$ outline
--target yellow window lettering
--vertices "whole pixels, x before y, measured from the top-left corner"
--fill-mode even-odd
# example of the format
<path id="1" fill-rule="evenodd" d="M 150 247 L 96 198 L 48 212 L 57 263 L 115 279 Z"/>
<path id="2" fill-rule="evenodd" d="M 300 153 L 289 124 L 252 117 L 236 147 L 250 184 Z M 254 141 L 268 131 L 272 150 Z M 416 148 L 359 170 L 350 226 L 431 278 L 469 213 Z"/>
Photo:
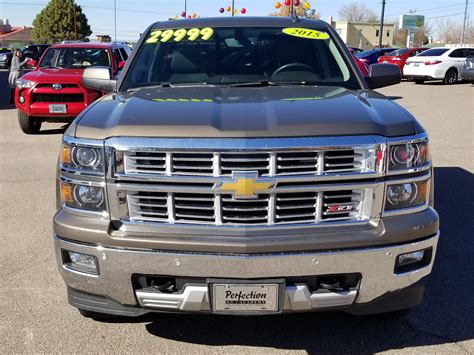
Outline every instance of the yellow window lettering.
<path id="1" fill-rule="evenodd" d="M 210 39 L 214 33 L 214 30 L 212 28 L 206 27 L 208 28 L 203 28 L 200 32 L 201 35 L 203 40 L 207 40 L 206 41 Z"/>
<path id="2" fill-rule="evenodd" d="M 194 41 L 198 38 L 200 34 L 200 30 L 197 28 L 193 28 L 189 30 L 188 31 L 188 40 L 190 41 Z"/>
<path id="3" fill-rule="evenodd" d="M 165 43 L 169 41 L 173 36 L 174 34 L 174 30 L 167 30 L 163 32 L 161 36 L 161 42 Z"/>
<path id="4" fill-rule="evenodd" d="M 153 31 L 150 36 L 146 41 L 147 44 L 151 44 L 156 43 L 159 41 L 159 37 L 161 36 L 162 32 L 163 31 L 159 30 L 157 31 Z"/>
<path id="5" fill-rule="evenodd" d="M 283 28 L 282 32 L 288 35 L 302 38 L 318 40 L 322 40 L 329 39 L 329 34 L 325 32 L 322 32 L 310 29 L 300 28 Z"/>
<path id="6" fill-rule="evenodd" d="M 179 29 L 174 32 L 174 41 L 177 42 L 181 42 L 179 41 L 183 40 L 187 33 L 187 30 L 185 29 Z"/>

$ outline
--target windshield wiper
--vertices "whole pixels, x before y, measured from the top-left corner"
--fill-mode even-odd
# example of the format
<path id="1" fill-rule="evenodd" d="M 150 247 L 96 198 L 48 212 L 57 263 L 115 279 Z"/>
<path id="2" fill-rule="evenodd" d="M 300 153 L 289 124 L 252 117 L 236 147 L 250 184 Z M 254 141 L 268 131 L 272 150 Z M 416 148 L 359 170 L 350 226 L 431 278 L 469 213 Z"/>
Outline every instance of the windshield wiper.
<path id="1" fill-rule="evenodd" d="M 229 84 L 230 87 L 256 87 L 277 86 L 299 85 L 305 86 L 304 85 L 316 86 L 317 84 L 316 82 L 302 81 L 280 81 L 262 80 L 258 80 L 260 81 L 250 82 L 244 82 Z"/>
<path id="2" fill-rule="evenodd" d="M 136 87 L 127 89 L 127 92 L 135 92 L 144 89 L 165 88 L 181 87 L 202 86 L 214 86 L 212 85 L 204 82 L 192 83 L 181 83 L 161 82 L 163 83 L 152 85 L 151 85 Z"/>

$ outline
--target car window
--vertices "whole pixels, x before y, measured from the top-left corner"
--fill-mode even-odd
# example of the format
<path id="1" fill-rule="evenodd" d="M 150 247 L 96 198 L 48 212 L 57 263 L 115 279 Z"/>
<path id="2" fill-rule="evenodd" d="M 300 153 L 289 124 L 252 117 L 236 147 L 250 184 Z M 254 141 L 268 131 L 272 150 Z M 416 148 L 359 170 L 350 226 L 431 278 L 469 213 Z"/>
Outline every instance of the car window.
<path id="1" fill-rule="evenodd" d="M 371 49 L 369 50 L 363 51 L 355 55 L 359 58 L 362 58 L 366 56 L 370 55 L 376 52 L 376 50 L 375 49 Z"/>
<path id="2" fill-rule="evenodd" d="M 440 56 L 449 51 L 449 48 L 432 48 L 434 49 L 429 49 L 419 54 L 418 56 Z"/>
<path id="3" fill-rule="evenodd" d="M 406 49 L 399 49 L 392 51 L 386 54 L 388 56 L 400 56 L 408 52 L 410 50 Z"/>
<path id="4" fill-rule="evenodd" d="M 121 52 L 122 60 L 125 61 L 128 59 L 128 55 L 125 49 L 123 48 L 119 48 L 120 54 Z"/>
<path id="5" fill-rule="evenodd" d="M 467 48 L 468 54 L 469 57 L 473 57 L 474 55 L 474 48 L 469 48 L 468 50 Z"/>
<path id="6" fill-rule="evenodd" d="M 53 49 L 48 49 L 44 55 L 39 66 L 40 67 L 45 68 L 53 66 L 53 59 L 55 52 L 55 50 Z"/>
<path id="7" fill-rule="evenodd" d="M 113 55 L 115 64 L 115 66 L 117 69 L 119 65 L 120 64 L 118 63 L 122 61 L 121 55 L 118 49 L 114 49 L 113 51 Z"/>
<path id="8" fill-rule="evenodd" d="M 183 83 L 205 83 L 219 85 L 265 80 L 278 81 L 314 82 L 320 85 L 335 85 L 350 88 L 361 88 L 355 75 L 351 72 L 340 51 L 328 33 L 321 33 L 321 39 L 309 39 L 286 33 L 283 28 L 231 28 L 199 29 L 162 30 L 154 27 L 146 36 L 146 41 L 137 50 L 138 52 L 124 79 L 121 91 L 137 87 L 155 85 L 165 82 L 176 84 Z"/>
<path id="9" fill-rule="evenodd" d="M 68 69 L 79 68 L 83 68 L 91 66 L 111 66 L 108 49 L 98 48 L 62 48 L 48 49 L 47 53 L 41 62 L 39 67 L 48 67 L 50 66 Z M 50 57 L 50 52 L 56 52 L 56 56 Z"/>

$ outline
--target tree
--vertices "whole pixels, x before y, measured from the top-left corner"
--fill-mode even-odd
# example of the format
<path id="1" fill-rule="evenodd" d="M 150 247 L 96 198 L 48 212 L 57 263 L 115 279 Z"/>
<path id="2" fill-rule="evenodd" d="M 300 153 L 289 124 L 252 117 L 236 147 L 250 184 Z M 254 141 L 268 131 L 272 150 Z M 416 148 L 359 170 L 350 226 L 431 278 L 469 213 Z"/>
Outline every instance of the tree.
<path id="1" fill-rule="evenodd" d="M 310 3 L 307 1 L 300 1 L 300 5 L 299 6 L 295 6 L 294 8 L 298 17 L 305 18 L 319 19 L 322 16 L 318 13 L 317 13 L 315 9 L 306 9 L 305 6 L 306 3 Z M 282 6 L 279 10 L 278 12 L 272 13 L 271 12 L 270 16 L 286 17 L 291 17 L 290 11 L 290 7 L 288 6 Z"/>
<path id="2" fill-rule="evenodd" d="M 344 5 L 338 12 L 340 20 L 344 20 L 352 22 L 374 22 L 378 21 L 378 16 L 372 10 L 367 8 L 365 5 L 356 3 L 349 3 L 351 4 Z"/>
<path id="3" fill-rule="evenodd" d="M 417 47 L 422 46 L 429 43 L 429 36 L 431 32 L 431 27 L 426 23 L 424 26 L 418 29 L 414 33 L 414 41 L 413 45 Z M 407 46 L 407 41 L 408 31 L 407 29 L 399 28 L 394 33 L 394 45 L 401 46 Z"/>
<path id="4" fill-rule="evenodd" d="M 34 28 L 32 32 L 32 38 L 48 42 L 56 42 L 62 40 L 75 40 L 84 39 L 92 33 L 87 18 L 83 13 L 81 7 L 75 4 L 74 0 L 50 0 L 48 4 L 36 17 L 33 22 Z"/>

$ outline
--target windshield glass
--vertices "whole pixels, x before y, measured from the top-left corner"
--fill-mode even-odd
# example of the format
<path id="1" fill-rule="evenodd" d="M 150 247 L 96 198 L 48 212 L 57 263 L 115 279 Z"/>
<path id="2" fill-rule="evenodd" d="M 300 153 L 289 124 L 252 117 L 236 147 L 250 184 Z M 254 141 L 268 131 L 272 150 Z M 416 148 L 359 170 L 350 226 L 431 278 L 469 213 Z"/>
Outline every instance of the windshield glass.
<path id="1" fill-rule="evenodd" d="M 410 50 L 406 49 L 397 49 L 399 50 L 395 50 L 384 55 L 389 56 L 400 56 L 408 52 Z"/>
<path id="2" fill-rule="evenodd" d="M 39 66 L 42 67 L 56 67 L 68 69 L 79 68 L 83 68 L 93 66 L 110 66 L 109 52 L 107 49 L 97 48 L 49 48 L 45 54 Z"/>
<path id="3" fill-rule="evenodd" d="M 443 54 L 449 50 L 448 48 L 438 48 L 434 49 L 430 49 L 425 51 L 418 55 L 419 57 L 422 56 L 439 56 Z"/>
<path id="4" fill-rule="evenodd" d="M 371 49 L 369 50 L 363 51 L 355 55 L 360 58 L 364 57 L 368 55 L 370 55 L 376 52 L 376 50 L 375 49 Z"/>
<path id="5" fill-rule="evenodd" d="M 307 29 L 255 28 L 212 28 L 174 29 L 162 30 L 157 28 L 152 30 L 147 35 L 128 71 L 120 89 L 124 91 L 129 89 L 162 84 L 192 84 L 219 85 L 268 81 L 275 82 L 309 83 L 317 85 L 335 85 L 353 89 L 360 88 L 355 76 L 344 60 L 339 49 L 328 33 Z"/>

